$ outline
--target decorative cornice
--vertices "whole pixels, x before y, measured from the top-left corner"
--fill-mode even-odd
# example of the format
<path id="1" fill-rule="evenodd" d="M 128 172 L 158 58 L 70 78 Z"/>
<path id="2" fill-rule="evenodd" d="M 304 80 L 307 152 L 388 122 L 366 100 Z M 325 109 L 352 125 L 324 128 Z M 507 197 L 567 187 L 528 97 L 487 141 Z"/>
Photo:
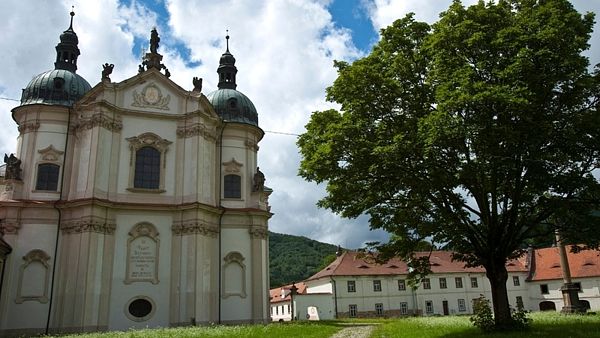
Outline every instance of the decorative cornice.
<path id="1" fill-rule="evenodd" d="M 16 222 L 2 222 L 4 223 L 0 223 L 0 230 L 3 234 L 8 235 L 18 234 L 18 230 L 19 230 L 21 226 L 20 223 Z"/>
<path id="2" fill-rule="evenodd" d="M 259 151 L 259 147 L 257 143 L 252 140 L 248 139 L 245 141 L 245 145 L 248 149 L 256 151 Z"/>
<path id="3" fill-rule="evenodd" d="M 191 222 L 179 223 L 180 222 L 173 224 L 172 228 L 172 232 L 176 235 L 181 235 L 199 234 L 210 237 L 216 238 L 218 234 L 218 229 L 216 226 L 212 226 L 204 223 L 195 222 Z"/>
<path id="4" fill-rule="evenodd" d="M 197 123 L 189 126 L 182 126 L 178 127 L 176 133 L 179 138 L 186 138 L 195 136 L 200 135 L 204 138 L 208 140 L 212 140 L 213 141 L 217 139 L 217 135 L 216 131 L 208 129 L 203 123 Z"/>
<path id="5" fill-rule="evenodd" d="M 99 220 L 80 220 L 78 221 L 66 222 L 61 225 L 61 230 L 66 234 L 78 233 L 91 232 L 110 235 L 114 234 L 116 228 L 116 224 L 105 221 Z"/>
<path id="6" fill-rule="evenodd" d="M 87 129 L 91 129 L 98 126 L 102 127 L 113 132 L 121 130 L 123 126 L 121 118 L 112 118 L 101 113 L 97 113 L 87 117 L 80 117 L 79 121 L 74 128 L 77 131 Z"/>
<path id="7" fill-rule="evenodd" d="M 239 173 L 241 168 L 244 165 L 241 163 L 236 161 L 233 157 L 230 161 L 222 163 L 225 168 L 225 172 L 230 173 Z"/>
<path id="8" fill-rule="evenodd" d="M 268 229 L 265 227 L 251 227 L 249 230 L 249 232 L 253 238 L 258 239 L 267 239 L 268 237 Z"/>
<path id="9" fill-rule="evenodd" d="M 150 132 L 146 132 L 138 136 L 130 137 L 125 139 L 130 143 L 130 149 L 134 152 L 141 148 L 145 146 L 152 146 L 156 148 L 163 153 L 172 142 L 162 138 L 155 134 Z"/>
<path id="10" fill-rule="evenodd" d="M 41 158 L 43 161 L 47 161 L 54 162 L 58 161 L 60 158 L 64 153 L 63 151 L 57 150 L 52 144 L 47 147 L 38 151 L 39 154 L 41 154 Z"/>
<path id="11" fill-rule="evenodd" d="M 39 121 L 35 121 L 35 122 L 24 123 L 24 124 L 18 126 L 18 131 L 22 134 L 26 133 L 31 132 L 37 131 L 39 129 L 40 125 Z"/>

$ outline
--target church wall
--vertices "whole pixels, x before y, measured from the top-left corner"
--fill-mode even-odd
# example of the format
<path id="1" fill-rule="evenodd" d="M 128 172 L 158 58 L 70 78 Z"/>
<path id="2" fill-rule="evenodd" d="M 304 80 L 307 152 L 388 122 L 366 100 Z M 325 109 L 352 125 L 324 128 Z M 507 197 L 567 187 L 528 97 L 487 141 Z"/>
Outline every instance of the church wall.
<path id="1" fill-rule="evenodd" d="M 6 262 L 6 266 L 0 310 L 0 336 L 4 336 L 2 332 L 11 332 L 11 330 L 27 328 L 29 332 L 43 332 L 46 325 L 51 276 L 54 257 L 54 241 L 56 234 L 56 225 L 22 220 L 18 234 L 4 234 L 4 239 L 13 249 Z M 44 253 L 35 254 L 40 251 Z M 32 212 L 32 208 L 27 211 Z"/>
<path id="2" fill-rule="evenodd" d="M 111 293 L 110 302 L 109 329 L 117 329 L 138 328 L 169 325 L 169 304 L 171 273 L 170 260 L 172 237 L 171 233 L 172 217 L 166 213 L 145 211 L 143 212 L 119 212 L 116 216 L 115 242 Z M 128 248 L 133 251 L 138 250 L 144 250 L 137 247 L 129 247 L 128 243 L 129 235 L 136 225 L 142 223 L 151 223 L 158 233 L 158 254 L 144 254 L 128 260 Z M 153 305 L 153 311 L 146 319 L 137 321 L 128 316 L 128 303 L 137 297 L 148 299 Z M 138 281 L 126 281 L 130 277 L 125 274 L 129 265 L 130 270 L 139 269 L 140 266 L 147 265 L 147 269 L 155 272 L 150 274 L 156 280 Z M 157 271 L 152 265 L 157 262 Z"/>
<path id="3" fill-rule="evenodd" d="M 221 312 L 221 318 L 224 323 L 230 322 L 249 321 L 252 319 L 252 290 L 253 286 L 252 281 L 252 259 L 250 241 L 248 227 L 240 226 L 227 226 L 221 230 L 222 241 L 221 280 L 222 289 L 221 292 L 222 299 Z M 226 259 L 227 255 L 235 252 L 239 253 L 243 259 L 232 261 L 228 264 Z M 224 217 L 224 224 L 228 223 L 226 217 Z"/>

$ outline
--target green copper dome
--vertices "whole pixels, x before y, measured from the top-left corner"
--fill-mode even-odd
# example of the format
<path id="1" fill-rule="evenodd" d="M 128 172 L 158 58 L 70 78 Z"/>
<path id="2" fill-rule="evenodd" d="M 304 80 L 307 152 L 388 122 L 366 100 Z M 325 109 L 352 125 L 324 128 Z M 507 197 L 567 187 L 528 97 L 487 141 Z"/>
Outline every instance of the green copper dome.
<path id="1" fill-rule="evenodd" d="M 34 77 L 23 91 L 21 99 L 21 105 L 36 104 L 46 104 L 72 106 L 74 102 L 78 100 L 87 92 L 91 89 L 90 85 L 84 78 L 73 72 L 63 69 L 54 69 L 40 74 Z"/>
<path id="2" fill-rule="evenodd" d="M 242 93 L 234 89 L 223 88 L 212 92 L 207 95 L 207 98 L 214 108 L 217 113 L 224 121 L 244 123 L 258 126 L 258 115 L 255 107 L 249 98 Z"/>
<path id="3" fill-rule="evenodd" d="M 235 66 L 235 59 L 229 51 L 229 35 L 226 36 L 227 46 L 226 52 L 221 56 L 219 66 L 217 70 L 219 77 L 218 89 L 207 95 L 208 100 L 210 101 L 217 113 L 224 121 L 231 122 L 236 122 L 250 124 L 258 127 L 258 115 L 255 107 L 248 97 L 236 90 L 237 85 L 236 80 L 237 69 Z"/>
<path id="4" fill-rule="evenodd" d="M 56 54 L 55 69 L 40 74 L 34 77 L 23 91 L 21 99 L 21 105 L 36 104 L 60 105 L 71 106 L 87 92 L 91 89 L 90 84 L 82 77 L 76 74 L 77 66 L 77 59 L 80 54 L 78 46 L 78 38 L 73 29 L 73 18 L 76 13 L 70 12 L 71 19 L 69 28 L 60 35 L 60 41 L 56 47 Z"/>

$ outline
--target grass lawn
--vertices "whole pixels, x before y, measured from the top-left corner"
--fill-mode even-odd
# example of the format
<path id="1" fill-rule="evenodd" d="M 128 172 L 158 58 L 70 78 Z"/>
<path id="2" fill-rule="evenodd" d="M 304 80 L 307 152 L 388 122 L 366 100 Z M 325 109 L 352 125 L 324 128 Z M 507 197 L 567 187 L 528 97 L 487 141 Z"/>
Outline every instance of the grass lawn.
<path id="1" fill-rule="evenodd" d="M 514 337 L 523 338 L 537 337 L 544 338 L 572 338 L 579 337 L 583 338 L 594 337 L 600 337 L 600 315 L 574 315 L 568 316 L 553 312 L 538 312 L 527 315 L 534 320 L 529 330 L 520 332 L 504 332 L 487 334 L 472 326 L 468 316 L 430 317 L 420 317 L 397 320 L 386 320 L 373 331 L 371 338 L 395 337 L 418 338 L 454 338 L 485 337 L 510 338 Z"/>
<path id="2" fill-rule="evenodd" d="M 567 316 L 553 312 L 537 313 L 528 315 L 534 321 L 529 331 L 486 334 L 471 325 L 468 316 L 428 317 L 421 317 L 397 319 L 378 319 L 327 321 L 316 322 L 274 323 L 266 325 L 217 326 L 207 327 L 187 327 L 160 329 L 152 329 L 64 336 L 60 337 L 97 338 L 138 338 L 189 337 L 229 337 L 260 338 L 264 337 L 285 338 L 327 338 L 345 326 L 350 326 L 354 323 L 359 324 L 372 323 L 376 326 L 370 338 L 390 338 L 394 337 L 409 338 L 464 338 L 477 337 L 510 338 L 514 337 L 523 338 L 537 337 L 542 338 L 587 338 L 600 337 L 600 315 L 577 315 Z"/>
<path id="3" fill-rule="evenodd" d="M 122 332 L 93 333 L 76 335 L 60 336 L 62 338 L 68 337 L 87 338 L 147 338 L 188 337 L 226 337 L 261 338 L 265 337 L 284 338 L 294 338 L 298 337 L 307 338 L 317 338 L 328 337 L 341 329 L 335 322 L 298 322 L 296 323 L 274 323 L 266 325 L 255 325 L 219 326 L 204 327 L 200 326 L 196 327 L 187 327 L 156 329 L 134 330 Z"/>

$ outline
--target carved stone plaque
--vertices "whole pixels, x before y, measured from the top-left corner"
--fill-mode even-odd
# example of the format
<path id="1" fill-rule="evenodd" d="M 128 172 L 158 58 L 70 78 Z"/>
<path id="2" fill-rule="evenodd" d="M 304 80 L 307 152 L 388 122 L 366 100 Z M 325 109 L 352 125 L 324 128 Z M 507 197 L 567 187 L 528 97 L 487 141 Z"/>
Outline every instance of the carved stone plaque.
<path id="1" fill-rule="evenodd" d="M 135 282 L 150 282 L 154 284 L 158 284 L 158 265 L 159 243 L 158 233 L 153 225 L 148 223 L 138 223 L 129 234 L 127 249 L 127 263 L 125 284 L 129 284 Z"/>

